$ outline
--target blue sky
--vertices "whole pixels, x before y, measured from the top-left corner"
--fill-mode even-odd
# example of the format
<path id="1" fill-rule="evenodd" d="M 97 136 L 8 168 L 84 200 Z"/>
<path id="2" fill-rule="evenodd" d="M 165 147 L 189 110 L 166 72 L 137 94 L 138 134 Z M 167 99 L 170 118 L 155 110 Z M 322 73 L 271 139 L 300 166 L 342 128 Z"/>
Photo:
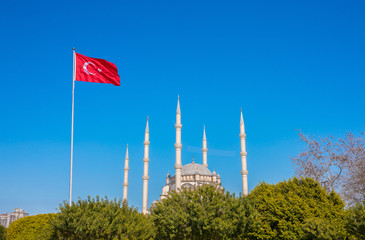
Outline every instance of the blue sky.
<path id="1" fill-rule="evenodd" d="M 202 162 L 201 148 L 204 123 L 207 131 L 209 168 L 220 173 L 224 188 L 237 194 L 242 191 L 239 132 L 239 115 L 242 106 L 246 127 L 249 190 L 262 181 L 273 183 L 295 176 L 290 157 L 299 153 L 305 147 L 299 140 L 296 129 L 300 129 L 306 134 L 323 137 L 329 135 L 340 137 L 348 130 L 357 134 L 364 130 L 365 20 L 363 1 L 182 1 L 9 1 L 3 3 L 0 12 L 1 36 L 0 152 L 1 175 L 0 188 L 0 212 L 9 212 L 18 206 L 33 214 L 57 211 L 59 203 L 68 198 L 71 118 L 72 62 L 72 48 L 84 55 L 105 59 L 117 65 L 121 79 L 121 87 L 105 84 L 76 82 L 75 99 L 74 174 L 73 198 L 99 195 L 121 199 L 125 148 L 128 142 L 130 156 L 129 203 L 141 209 L 142 202 L 143 146 L 146 117 L 150 117 L 150 160 L 149 203 L 159 197 L 167 172 L 174 173 L 175 149 L 175 118 L 177 95 L 180 94 L 182 117 L 182 164 L 190 163 L 194 153 L 196 162 Z"/>

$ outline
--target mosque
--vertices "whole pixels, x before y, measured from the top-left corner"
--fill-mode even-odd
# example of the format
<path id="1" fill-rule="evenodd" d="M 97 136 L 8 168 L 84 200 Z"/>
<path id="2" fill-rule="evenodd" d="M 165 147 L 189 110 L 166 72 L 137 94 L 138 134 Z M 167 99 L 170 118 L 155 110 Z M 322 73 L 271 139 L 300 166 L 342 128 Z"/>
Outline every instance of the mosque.
<path id="1" fill-rule="evenodd" d="M 176 150 L 175 163 L 175 175 L 173 176 L 167 175 L 166 180 L 166 185 L 162 187 L 162 192 L 159 200 L 166 198 L 170 190 L 178 190 L 182 188 L 192 188 L 206 184 L 213 184 L 221 187 L 221 178 L 219 174 L 214 171 L 212 172 L 208 169 L 207 156 L 208 149 L 207 148 L 207 140 L 204 126 L 202 145 L 203 163 L 201 164 L 195 163 L 193 158 L 192 163 L 182 166 L 181 155 L 182 146 L 181 139 L 181 128 L 182 130 L 180 103 L 178 97 L 176 116 L 176 123 L 175 125 L 176 133 L 175 152 Z M 148 199 L 148 182 L 149 178 L 148 174 L 149 154 L 149 132 L 148 117 L 147 119 L 144 146 L 144 159 L 143 157 L 144 164 L 143 185 L 143 189 L 142 214 L 148 214 L 147 197 Z M 246 160 L 247 154 L 245 140 L 246 137 L 242 111 L 241 109 L 240 124 L 240 132 L 239 136 L 241 144 L 241 152 L 240 152 L 242 167 L 241 176 L 242 174 L 243 195 L 248 195 L 248 189 L 247 176 L 248 174 Z M 127 200 L 128 186 L 129 157 L 128 152 L 128 146 L 127 146 L 124 171 L 123 196 L 123 200 Z"/>

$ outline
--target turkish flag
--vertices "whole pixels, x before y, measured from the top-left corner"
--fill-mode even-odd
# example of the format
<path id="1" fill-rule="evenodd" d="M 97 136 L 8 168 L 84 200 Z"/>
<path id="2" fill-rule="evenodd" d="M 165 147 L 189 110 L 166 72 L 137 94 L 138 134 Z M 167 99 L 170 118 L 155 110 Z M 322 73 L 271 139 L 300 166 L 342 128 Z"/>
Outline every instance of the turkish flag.
<path id="1" fill-rule="evenodd" d="M 89 57 L 76 53 L 75 54 L 75 58 L 76 62 L 75 67 L 76 67 L 75 72 L 75 80 L 78 81 L 90 82 L 103 83 L 109 83 L 120 87 L 120 77 L 119 77 L 116 65 L 103 59 L 93 58 Z"/>

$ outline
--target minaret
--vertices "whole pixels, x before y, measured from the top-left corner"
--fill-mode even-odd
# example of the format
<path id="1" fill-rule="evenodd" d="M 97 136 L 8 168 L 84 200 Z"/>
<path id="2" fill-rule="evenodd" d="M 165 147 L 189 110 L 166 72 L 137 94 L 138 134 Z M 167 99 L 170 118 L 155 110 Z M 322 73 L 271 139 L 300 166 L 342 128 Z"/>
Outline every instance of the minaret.
<path id="1" fill-rule="evenodd" d="M 207 147 L 207 143 L 205 130 L 205 126 L 204 125 L 203 140 L 203 146 L 202 150 L 203 154 L 203 166 L 208 167 L 207 160 L 207 151 L 208 151 Z"/>
<path id="2" fill-rule="evenodd" d="M 243 189 L 243 196 L 248 195 L 248 188 L 247 177 L 248 173 L 247 169 L 246 156 L 247 156 L 245 139 L 246 137 L 244 124 L 242 112 L 242 108 L 241 110 L 240 127 L 240 134 L 239 134 L 241 145 L 241 153 L 240 151 L 242 166 L 242 172 L 241 170 Z"/>
<path id="3" fill-rule="evenodd" d="M 125 159 L 124 174 L 123 191 L 123 201 L 126 200 L 127 200 L 128 184 L 128 179 L 129 163 L 129 159 L 128 148 L 128 144 L 127 146 Z"/>
<path id="4" fill-rule="evenodd" d="M 144 159 L 143 157 L 144 165 L 143 185 L 143 193 L 142 212 L 144 214 L 148 214 L 147 199 L 148 201 L 148 182 L 149 178 L 148 174 L 149 154 L 149 143 L 150 145 L 149 138 L 149 131 L 148 118 L 147 116 L 147 121 L 145 133 L 144 150 Z"/>
<path id="5" fill-rule="evenodd" d="M 175 172 L 175 177 L 176 189 L 177 191 L 180 187 L 181 189 L 181 170 L 182 166 L 181 157 L 181 151 L 182 147 L 181 140 L 181 130 L 182 126 L 181 121 L 181 113 L 180 109 L 179 96 L 178 99 L 176 116 L 176 122 L 175 126 L 176 130 L 176 141 L 175 145 L 176 153 Z"/>

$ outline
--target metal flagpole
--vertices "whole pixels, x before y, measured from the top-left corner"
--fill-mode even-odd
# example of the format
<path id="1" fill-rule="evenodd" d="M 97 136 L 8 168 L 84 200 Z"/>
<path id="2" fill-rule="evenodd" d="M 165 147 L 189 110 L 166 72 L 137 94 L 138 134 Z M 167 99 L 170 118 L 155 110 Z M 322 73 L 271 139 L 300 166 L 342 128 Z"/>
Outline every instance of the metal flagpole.
<path id="1" fill-rule="evenodd" d="M 75 81 L 75 66 L 76 62 L 75 55 L 75 48 L 73 48 L 73 80 L 72 99 L 72 117 L 71 136 L 71 149 L 70 168 L 70 177 L 69 196 L 69 205 L 73 204 L 72 203 L 72 181 L 73 163 L 73 140 L 74 122 L 74 99 Z"/>

